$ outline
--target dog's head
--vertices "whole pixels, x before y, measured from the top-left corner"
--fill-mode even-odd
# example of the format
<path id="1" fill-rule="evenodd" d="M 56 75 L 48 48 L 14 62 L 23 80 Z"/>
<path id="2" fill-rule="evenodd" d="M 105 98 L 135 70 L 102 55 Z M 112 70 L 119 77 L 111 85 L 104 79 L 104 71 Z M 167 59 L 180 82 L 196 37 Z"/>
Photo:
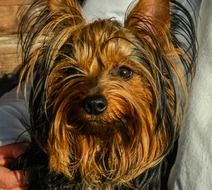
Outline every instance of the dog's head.
<path id="1" fill-rule="evenodd" d="M 28 81 L 33 79 L 30 104 L 32 123 L 32 136 L 49 156 L 49 168 L 73 179 L 78 171 L 84 182 L 91 185 L 111 184 L 127 184 L 133 179 L 160 162 L 172 145 L 175 139 L 181 119 L 187 91 L 187 82 L 193 70 L 190 54 L 184 50 L 172 32 L 169 0 L 154 1 L 140 0 L 129 12 L 123 25 L 112 19 L 97 20 L 88 24 L 83 16 L 79 4 L 73 0 L 50 0 L 48 1 L 36 1 L 23 19 L 22 30 L 28 32 L 27 36 L 23 41 L 23 52 L 25 66 L 21 77 Z"/>

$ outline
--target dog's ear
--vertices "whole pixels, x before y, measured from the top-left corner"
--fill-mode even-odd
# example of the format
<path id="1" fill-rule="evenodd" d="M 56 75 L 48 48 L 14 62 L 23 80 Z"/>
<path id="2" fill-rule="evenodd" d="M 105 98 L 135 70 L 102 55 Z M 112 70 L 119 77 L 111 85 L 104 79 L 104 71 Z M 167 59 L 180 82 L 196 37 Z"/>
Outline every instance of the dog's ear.
<path id="1" fill-rule="evenodd" d="M 85 18 L 84 18 L 82 9 L 80 4 L 78 0 L 48 0 L 48 8 L 50 12 L 50 14 L 55 15 L 57 18 L 58 16 L 58 21 L 60 20 L 61 22 L 64 18 L 64 20 L 67 20 L 66 25 L 68 21 L 70 26 L 71 25 L 75 26 L 77 25 L 85 22 Z M 53 19 L 56 20 L 56 18 Z"/>
<path id="2" fill-rule="evenodd" d="M 45 64 L 49 64 L 54 61 L 53 57 L 57 55 L 56 50 L 59 50 L 61 47 L 68 39 L 73 32 L 86 23 L 86 21 L 82 14 L 81 7 L 78 0 L 32 0 L 32 3 L 23 13 L 20 25 L 19 24 L 20 44 L 22 49 L 23 55 L 23 65 L 27 65 L 22 69 L 22 73 L 20 76 L 20 83 L 24 80 L 28 81 L 34 79 L 35 68 L 38 69 L 38 63 L 42 68 L 43 62 L 41 64 L 40 60 L 45 60 Z M 48 49 L 50 52 L 46 53 Z"/>
<path id="3" fill-rule="evenodd" d="M 145 31 L 149 31 L 151 35 L 161 37 L 163 34 L 168 32 L 170 23 L 170 15 L 169 0 L 139 0 L 135 6 L 132 9 L 127 16 L 125 20 L 125 27 L 135 30 L 139 32 L 143 31 L 142 33 Z M 148 37 L 148 32 L 146 32 L 146 33 Z"/>
<path id="4" fill-rule="evenodd" d="M 78 1 L 76 0 L 48 0 L 48 6 L 50 10 L 50 11 L 57 12 L 67 12 L 65 13 L 72 12 L 73 14 L 73 10 L 75 14 L 82 17 L 81 13 L 82 11 L 81 12 L 81 7 Z"/>

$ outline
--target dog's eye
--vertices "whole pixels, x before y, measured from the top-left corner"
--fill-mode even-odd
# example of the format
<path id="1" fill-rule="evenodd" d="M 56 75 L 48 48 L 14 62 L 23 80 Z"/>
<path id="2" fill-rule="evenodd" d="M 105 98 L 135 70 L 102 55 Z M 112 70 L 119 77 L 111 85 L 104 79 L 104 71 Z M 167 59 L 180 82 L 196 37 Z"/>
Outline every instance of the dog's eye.
<path id="1" fill-rule="evenodd" d="M 118 75 L 123 79 L 126 80 L 130 80 L 131 79 L 133 75 L 133 71 L 129 68 L 125 66 L 121 66 L 123 67 L 120 67 L 118 71 Z"/>
<path id="2" fill-rule="evenodd" d="M 76 75 L 77 74 L 81 74 L 81 72 L 77 69 L 73 67 L 69 67 L 71 68 L 65 68 L 63 71 L 63 73 L 67 76 Z"/>

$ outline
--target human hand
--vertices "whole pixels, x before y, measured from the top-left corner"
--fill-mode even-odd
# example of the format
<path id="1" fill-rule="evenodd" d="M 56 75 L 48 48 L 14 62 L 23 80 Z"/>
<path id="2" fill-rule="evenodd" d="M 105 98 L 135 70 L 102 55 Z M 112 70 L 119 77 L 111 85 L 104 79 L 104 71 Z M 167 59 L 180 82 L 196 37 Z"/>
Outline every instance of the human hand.
<path id="1" fill-rule="evenodd" d="M 17 170 L 11 170 L 7 168 L 8 164 L 13 160 L 23 153 L 26 149 L 27 148 L 26 144 L 20 143 L 13 143 L 15 144 L 11 144 L 0 147 L 0 190 L 26 190 L 27 188 L 27 179 L 26 174 L 23 173 L 23 171 Z"/>

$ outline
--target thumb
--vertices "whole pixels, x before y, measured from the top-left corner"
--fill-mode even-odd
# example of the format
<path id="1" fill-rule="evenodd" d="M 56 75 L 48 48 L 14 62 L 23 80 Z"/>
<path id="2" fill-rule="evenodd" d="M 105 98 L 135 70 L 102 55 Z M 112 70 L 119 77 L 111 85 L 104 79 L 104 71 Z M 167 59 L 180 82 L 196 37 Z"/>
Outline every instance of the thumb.
<path id="1" fill-rule="evenodd" d="M 27 145 L 23 143 L 13 143 L 15 144 L 11 144 L 3 146 L 0 147 L 0 165 L 5 165 L 9 162 L 15 158 L 16 158 L 23 153 L 24 153 L 27 147 Z"/>

